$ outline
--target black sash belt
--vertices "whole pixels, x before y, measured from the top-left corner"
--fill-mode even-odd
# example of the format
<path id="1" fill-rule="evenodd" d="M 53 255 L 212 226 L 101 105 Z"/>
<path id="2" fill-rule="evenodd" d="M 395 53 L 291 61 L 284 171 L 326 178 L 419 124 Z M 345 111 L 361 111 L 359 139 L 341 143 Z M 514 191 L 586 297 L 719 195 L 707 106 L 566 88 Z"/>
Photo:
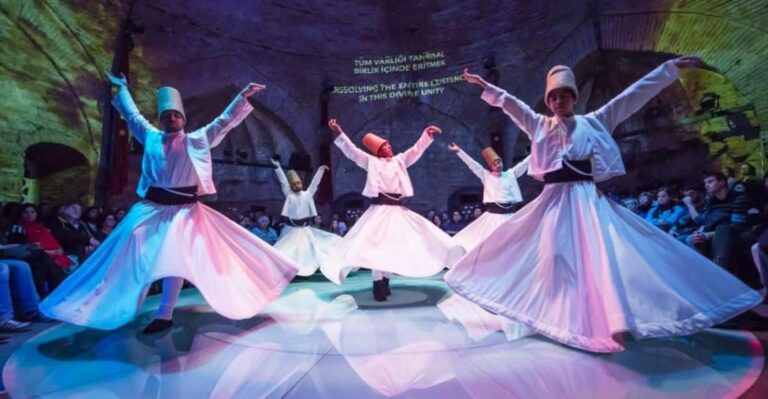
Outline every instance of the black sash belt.
<path id="1" fill-rule="evenodd" d="M 560 183 L 580 181 L 593 181 L 593 177 L 590 175 L 584 175 L 575 171 L 563 161 L 562 169 L 546 173 L 544 176 L 544 184 L 556 183 Z M 592 174 L 591 161 L 589 160 L 581 160 L 579 161 L 568 161 L 573 167 L 584 173 Z"/>
<path id="2" fill-rule="evenodd" d="M 484 209 L 487 212 L 497 214 L 509 214 L 514 212 L 517 207 L 516 207 L 514 203 L 498 203 L 492 202 L 490 203 L 483 203 Z"/>
<path id="3" fill-rule="evenodd" d="M 197 186 L 165 188 L 150 186 L 145 196 L 145 199 L 161 205 L 179 205 L 195 203 L 200 200 L 196 194 Z"/>
<path id="4" fill-rule="evenodd" d="M 314 220 L 315 218 L 313 216 L 301 219 L 293 219 L 289 217 L 285 216 L 281 216 L 282 220 L 284 224 L 295 227 L 303 227 L 310 226 Z"/>
<path id="5" fill-rule="evenodd" d="M 400 194 L 395 194 L 381 193 L 379 196 L 372 198 L 372 205 L 383 205 L 398 206 L 402 206 L 400 199 Z"/>

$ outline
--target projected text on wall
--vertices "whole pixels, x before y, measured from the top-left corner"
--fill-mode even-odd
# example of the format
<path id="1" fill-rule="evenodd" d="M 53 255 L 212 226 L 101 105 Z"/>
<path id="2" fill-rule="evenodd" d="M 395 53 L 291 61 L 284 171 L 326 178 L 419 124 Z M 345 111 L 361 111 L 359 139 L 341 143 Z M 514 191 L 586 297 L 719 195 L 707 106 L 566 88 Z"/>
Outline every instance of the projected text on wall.
<path id="1" fill-rule="evenodd" d="M 355 59 L 352 71 L 356 77 L 381 77 L 382 81 L 356 85 L 341 85 L 335 86 L 332 95 L 355 95 L 359 103 L 414 97 L 430 96 L 443 93 L 446 85 L 462 81 L 462 74 L 454 73 L 435 77 L 418 79 L 411 78 L 396 80 L 391 77 L 395 74 L 409 74 L 413 75 L 422 71 L 439 73 L 440 69 L 447 67 L 445 53 L 442 51 L 427 51 L 415 54 L 387 56 Z"/>

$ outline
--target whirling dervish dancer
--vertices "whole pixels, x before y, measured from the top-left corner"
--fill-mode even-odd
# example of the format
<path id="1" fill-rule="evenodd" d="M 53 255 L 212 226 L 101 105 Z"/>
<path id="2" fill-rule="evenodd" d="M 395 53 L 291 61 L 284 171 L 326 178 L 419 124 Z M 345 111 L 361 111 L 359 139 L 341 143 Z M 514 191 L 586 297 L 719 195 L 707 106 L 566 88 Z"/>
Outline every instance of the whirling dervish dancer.
<path id="1" fill-rule="evenodd" d="M 454 241 L 468 251 L 484 241 L 496 228 L 511 218 L 516 204 L 522 201 L 522 196 L 516 179 L 527 172 L 530 157 L 528 157 L 513 167 L 503 171 L 503 159 L 490 147 L 485 148 L 481 153 L 490 170 L 485 168 L 469 156 L 456 143 L 451 143 L 448 147 L 450 151 L 455 152 L 459 157 L 483 183 L 483 200 L 484 212 L 476 219 L 453 237 Z"/>
<path id="2" fill-rule="evenodd" d="M 431 222 L 402 205 L 401 199 L 413 196 L 413 188 L 407 169 L 415 163 L 433 141 L 433 135 L 442 131 L 433 125 L 426 128 L 414 146 L 403 152 L 395 155 L 388 141 L 372 133 L 367 133 L 363 139 L 363 144 L 372 154 L 366 153 L 355 146 L 335 119 L 331 119 L 328 126 L 337 136 L 334 142 L 346 157 L 368 172 L 362 195 L 373 199 L 372 204 L 349 231 L 328 261 L 321 266 L 321 271 L 332 281 L 340 285 L 351 270 L 358 268 L 372 269 L 373 278 L 373 296 L 378 301 L 385 301 L 390 292 L 389 279 L 392 273 L 412 277 L 426 277 L 436 274 L 457 260 L 465 252 L 459 247 L 454 245 L 450 237 Z"/>
<path id="3" fill-rule="evenodd" d="M 318 229 L 311 225 L 317 215 L 317 211 L 313 197 L 317 190 L 324 174 L 329 168 L 323 165 L 318 170 L 306 190 L 303 189 L 303 183 L 297 172 L 293 170 L 283 171 L 278 161 L 272 160 L 276 168 L 275 172 L 286 200 L 281 213 L 284 224 L 280 237 L 274 247 L 296 262 L 299 267 L 298 276 L 310 276 L 318 270 L 322 261 L 328 257 L 329 252 L 343 239 L 338 235 Z"/>
<path id="4" fill-rule="evenodd" d="M 472 250 L 446 274 L 445 280 L 459 294 L 491 311 L 524 323 L 539 333 L 564 344 L 594 352 L 614 352 L 623 350 L 624 331 L 638 338 L 660 337 L 692 334 L 737 315 L 762 302 L 761 295 L 712 262 L 608 198 L 597 189 L 594 184 L 625 173 L 620 151 L 611 134 L 617 126 L 678 78 L 679 68 L 702 66 L 701 60 L 694 57 L 683 57 L 667 61 L 600 108 L 585 115 L 573 115 L 578 92 L 573 72 L 566 66 L 555 66 L 548 72 L 544 100 L 554 116 L 542 116 L 513 96 L 465 70 L 465 80 L 485 88 L 482 97 L 489 105 L 501 108 L 531 140 L 531 156 L 528 174 L 544 181 L 545 185 L 539 197 L 515 213 L 514 217 L 501 226 L 481 245 Z"/>
<path id="5" fill-rule="evenodd" d="M 292 261 L 231 220 L 199 202 L 198 195 L 215 194 L 210 149 L 221 143 L 227 133 L 239 124 L 254 108 L 248 101 L 252 95 L 265 89 L 263 85 L 249 83 L 236 97 L 219 117 L 203 127 L 188 133 L 184 129 L 186 117 L 179 92 L 171 87 L 161 87 L 157 94 L 158 105 L 157 114 L 163 129 L 155 128 L 141 115 L 128 90 L 126 78 L 109 75 L 110 82 L 119 88 L 112 103 L 127 123 L 130 132 L 145 148 L 142 161 L 142 172 L 137 191 L 142 200 L 134 205 L 122 221 L 94 253 L 41 304 L 41 311 L 52 318 L 83 326 L 100 329 L 115 329 L 132 320 L 140 308 L 148 287 L 155 280 L 164 279 L 161 303 L 154 320 L 144 329 L 144 333 L 154 333 L 171 327 L 173 309 L 185 279 L 195 284 L 204 298 L 216 312 L 231 319 L 242 319 L 252 317 L 279 295 L 299 270 Z"/>

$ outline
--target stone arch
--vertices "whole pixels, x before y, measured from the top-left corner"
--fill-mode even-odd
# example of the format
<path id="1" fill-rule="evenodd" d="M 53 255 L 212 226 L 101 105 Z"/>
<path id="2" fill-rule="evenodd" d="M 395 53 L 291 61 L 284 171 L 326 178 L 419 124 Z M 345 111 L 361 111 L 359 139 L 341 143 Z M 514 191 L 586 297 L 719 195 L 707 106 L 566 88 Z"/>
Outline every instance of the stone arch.
<path id="1" fill-rule="evenodd" d="M 483 187 L 479 185 L 477 186 L 469 186 L 461 188 L 453 192 L 448 199 L 446 208 L 449 212 L 456 209 L 460 210 L 467 206 L 473 206 L 482 204 L 483 194 Z"/>
<path id="2" fill-rule="evenodd" d="M 22 197 L 24 202 L 38 203 L 42 202 L 57 203 L 67 200 L 74 199 L 87 202 L 90 193 L 93 180 L 93 171 L 85 155 L 73 148 L 62 144 L 47 142 L 42 142 L 27 147 L 24 156 L 24 182 Z"/>

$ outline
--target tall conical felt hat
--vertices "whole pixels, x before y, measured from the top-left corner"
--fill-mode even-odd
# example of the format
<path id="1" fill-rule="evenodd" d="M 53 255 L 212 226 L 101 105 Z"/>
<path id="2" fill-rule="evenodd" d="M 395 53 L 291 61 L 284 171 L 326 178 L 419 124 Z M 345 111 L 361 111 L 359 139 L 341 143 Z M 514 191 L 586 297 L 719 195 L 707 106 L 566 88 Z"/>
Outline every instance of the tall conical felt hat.
<path id="1" fill-rule="evenodd" d="M 577 89 L 575 76 L 571 68 L 562 65 L 558 65 L 551 68 L 547 75 L 546 90 L 544 99 L 546 103 L 551 91 L 561 88 L 567 88 L 573 91 L 574 96 L 574 100 L 578 99 L 578 89 Z"/>
<path id="2" fill-rule="evenodd" d="M 500 156 L 490 147 L 486 147 L 486 148 L 482 150 L 481 154 L 484 159 L 489 167 L 493 166 L 494 161 L 498 160 L 502 160 Z"/>
<path id="3" fill-rule="evenodd" d="M 180 112 L 186 121 L 186 117 L 180 93 L 173 87 L 166 86 L 158 89 L 157 94 L 157 103 L 158 111 L 157 115 L 159 119 L 163 112 L 170 110 L 174 110 Z"/>
<path id="4" fill-rule="evenodd" d="M 363 144 L 373 155 L 377 155 L 379 150 L 383 144 L 387 143 L 388 141 L 372 133 L 367 133 L 363 138 Z"/>
<path id="5" fill-rule="evenodd" d="M 286 173 L 286 177 L 289 183 L 290 184 L 299 183 L 303 182 L 302 181 L 298 174 L 295 170 L 288 170 Z"/>

